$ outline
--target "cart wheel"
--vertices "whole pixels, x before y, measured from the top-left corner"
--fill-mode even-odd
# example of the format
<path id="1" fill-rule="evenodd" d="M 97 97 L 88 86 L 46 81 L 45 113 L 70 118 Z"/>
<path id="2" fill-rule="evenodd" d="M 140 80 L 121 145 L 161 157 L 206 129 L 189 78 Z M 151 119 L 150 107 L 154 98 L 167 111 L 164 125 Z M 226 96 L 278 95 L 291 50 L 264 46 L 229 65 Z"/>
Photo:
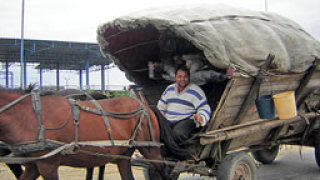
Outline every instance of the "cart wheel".
<path id="1" fill-rule="evenodd" d="M 280 147 L 278 144 L 277 146 L 273 146 L 271 149 L 255 150 L 251 150 L 251 153 L 255 160 L 264 164 L 269 164 L 273 162 L 276 158 L 279 153 L 280 149 Z"/>
<path id="2" fill-rule="evenodd" d="M 162 180 L 162 178 L 159 173 L 160 172 L 155 171 L 154 168 L 150 167 L 146 167 L 146 169 L 145 167 L 143 171 L 145 179 L 146 180 Z M 170 176 L 170 180 L 177 180 L 179 178 L 180 174 L 181 173 L 172 173 Z"/>
<path id="3" fill-rule="evenodd" d="M 218 171 L 217 180 L 256 180 L 257 178 L 256 171 L 256 167 L 254 161 L 250 156 L 243 152 L 238 152 L 236 153 L 230 154 L 225 157 L 218 168 Z"/>

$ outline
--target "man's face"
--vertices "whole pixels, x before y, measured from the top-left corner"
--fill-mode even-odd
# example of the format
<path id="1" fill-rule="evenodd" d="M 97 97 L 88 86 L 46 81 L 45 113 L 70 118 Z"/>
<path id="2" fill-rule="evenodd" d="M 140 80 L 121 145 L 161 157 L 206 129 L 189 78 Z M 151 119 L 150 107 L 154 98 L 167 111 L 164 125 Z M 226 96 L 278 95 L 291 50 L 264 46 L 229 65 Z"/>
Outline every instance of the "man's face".
<path id="1" fill-rule="evenodd" d="M 178 70 L 175 77 L 175 80 L 179 87 L 183 89 L 189 84 L 189 77 L 187 73 L 188 72 L 186 72 L 182 70 Z"/>

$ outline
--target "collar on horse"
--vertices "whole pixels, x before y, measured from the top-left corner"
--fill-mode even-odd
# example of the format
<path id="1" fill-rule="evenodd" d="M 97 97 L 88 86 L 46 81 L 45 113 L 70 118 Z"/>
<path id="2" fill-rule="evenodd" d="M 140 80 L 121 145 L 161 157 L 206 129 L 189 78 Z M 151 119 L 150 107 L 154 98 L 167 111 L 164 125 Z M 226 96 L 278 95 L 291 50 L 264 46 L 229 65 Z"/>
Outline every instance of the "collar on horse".
<path id="1" fill-rule="evenodd" d="M 40 99 L 40 94 L 36 91 L 31 91 L 33 92 L 24 95 L 6 105 L 0 109 L 0 113 L 1 113 L 12 107 L 17 104 L 24 99 L 31 95 L 32 97 L 32 105 L 37 117 L 39 129 L 38 138 L 38 140 L 42 140 L 43 138 L 44 130 L 44 126 L 42 125 L 41 118 L 41 111 L 42 111 Z"/>
<path id="2" fill-rule="evenodd" d="M 153 130 L 151 123 L 150 117 L 145 107 L 139 99 L 133 98 L 141 104 L 137 109 L 129 112 L 121 113 L 114 112 L 104 111 L 99 103 L 95 99 L 91 100 L 98 109 L 94 109 L 81 105 L 76 101 L 72 99 L 69 99 L 72 114 L 73 113 L 74 118 L 75 132 L 75 139 L 73 143 L 68 144 L 61 142 L 45 139 L 44 138 L 44 132 L 46 129 L 42 123 L 41 118 L 42 106 L 41 108 L 40 93 L 37 91 L 33 91 L 30 93 L 22 96 L 6 105 L 0 109 L 0 113 L 1 113 L 17 104 L 24 99 L 31 95 L 32 102 L 32 106 L 37 118 L 38 124 L 38 139 L 34 141 L 26 142 L 21 143 L 12 145 L 8 145 L 10 150 L 15 154 L 24 154 L 38 151 L 47 150 L 53 150 L 57 154 L 57 149 L 60 149 L 59 154 L 63 150 L 65 151 L 64 154 L 68 153 L 74 153 L 76 146 L 124 146 L 128 147 L 147 146 L 160 147 L 160 143 L 155 141 Z M 78 142 L 78 127 L 80 123 L 79 119 L 80 115 L 80 110 L 82 110 L 99 115 L 101 115 L 109 134 L 110 140 L 100 141 L 86 141 Z M 109 122 L 108 117 L 109 116 L 120 119 L 129 119 L 138 115 L 140 114 L 139 120 L 129 140 L 114 140 L 112 134 L 111 127 Z M 147 116 L 151 139 L 153 141 L 135 141 L 136 136 L 138 131 L 141 127 L 142 122 Z M 63 128 L 67 123 L 70 117 L 69 115 L 67 122 L 57 129 Z M 2 160 L 1 161 L 7 162 L 10 160 Z M 49 154 L 54 155 L 51 151 Z M 61 146 L 66 147 L 61 149 Z"/>

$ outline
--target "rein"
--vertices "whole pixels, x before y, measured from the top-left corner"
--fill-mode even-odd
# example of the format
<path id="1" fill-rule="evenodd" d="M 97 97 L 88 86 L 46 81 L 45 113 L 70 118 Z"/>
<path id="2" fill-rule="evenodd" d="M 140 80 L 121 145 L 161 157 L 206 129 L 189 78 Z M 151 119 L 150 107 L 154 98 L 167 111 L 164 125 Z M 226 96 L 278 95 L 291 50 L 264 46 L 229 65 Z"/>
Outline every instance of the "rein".
<path id="1" fill-rule="evenodd" d="M 12 107 L 17 104 L 24 99 L 30 95 L 32 95 L 30 93 L 28 94 L 26 94 L 11 102 L 0 109 L 0 113 L 1 113 Z"/>
<path id="2" fill-rule="evenodd" d="M 7 145 L 13 154 L 20 155 L 33 152 L 47 150 L 51 150 L 50 152 L 42 156 L 36 157 L 12 157 L 12 154 L 0 158 L 0 162 L 13 163 L 24 163 L 36 160 L 44 159 L 50 157 L 59 153 L 63 155 L 68 154 L 74 154 L 78 152 L 80 146 L 95 146 L 102 147 L 117 146 L 132 147 L 145 146 L 160 147 L 161 143 L 155 141 L 149 113 L 142 103 L 139 99 L 134 98 L 140 105 L 138 108 L 129 112 L 120 113 L 107 111 L 104 111 L 99 103 L 93 99 L 91 100 L 98 109 L 94 109 L 81 105 L 74 100 L 70 99 L 69 100 L 71 108 L 68 119 L 58 128 L 50 128 L 46 129 L 42 123 L 41 118 L 41 114 L 42 110 L 40 98 L 40 92 L 33 91 L 30 93 L 22 96 L 6 105 L 0 109 L 0 113 L 1 113 L 17 104 L 24 99 L 31 95 L 32 97 L 32 106 L 37 118 L 38 124 L 38 140 L 26 142 L 11 145 Z M 78 141 L 78 127 L 80 123 L 80 110 L 86 111 L 94 114 L 101 115 L 109 134 L 110 140 L 96 141 Z M 119 119 L 131 119 L 138 115 L 140 115 L 140 117 L 129 140 L 114 140 L 112 134 L 108 116 Z M 69 122 L 71 113 L 73 113 L 75 130 L 75 140 L 69 144 L 62 142 L 52 140 L 44 139 L 44 130 L 55 130 L 62 129 Z M 138 130 L 140 130 L 142 122 L 145 117 L 147 117 L 151 139 L 153 141 L 135 141 Z"/>

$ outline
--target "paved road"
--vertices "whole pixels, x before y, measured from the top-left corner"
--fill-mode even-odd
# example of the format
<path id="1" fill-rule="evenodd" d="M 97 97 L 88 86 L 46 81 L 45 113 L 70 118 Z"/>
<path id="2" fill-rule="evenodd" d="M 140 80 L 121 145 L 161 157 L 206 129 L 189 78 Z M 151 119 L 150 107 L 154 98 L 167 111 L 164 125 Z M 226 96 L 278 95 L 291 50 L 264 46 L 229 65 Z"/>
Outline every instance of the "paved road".
<path id="1" fill-rule="evenodd" d="M 272 164 L 268 165 L 264 165 L 258 164 L 257 171 L 260 180 L 320 180 L 320 170 L 316 163 L 314 155 L 314 149 L 310 148 L 302 147 L 300 156 L 300 147 L 296 146 L 282 146 L 280 153 L 276 160 Z M 187 180 L 213 180 L 214 178 L 201 177 L 197 176 L 189 175 L 184 174 L 180 179 Z"/>
<path id="2" fill-rule="evenodd" d="M 269 165 L 258 165 L 257 173 L 259 174 L 259 180 L 320 180 L 320 170 L 316 164 L 314 156 L 314 150 L 311 148 L 303 148 L 300 155 L 298 147 L 286 146 L 288 147 L 283 147 L 279 155 L 274 163 Z M 85 171 L 82 169 L 78 169 L 66 167 L 61 167 L 59 171 L 60 177 L 61 180 L 84 180 L 85 175 Z M 114 165 L 108 165 L 106 169 L 105 176 L 105 180 L 120 180 L 119 173 Z M 3 165 L 5 164 L 0 163 L 0 180 L 15 180 L 8 168 Z M 201 177 L 197 175 L 187 174 L 185 173 L 181 175 L 180 180 L 215 180 L 215 178 Z M 140 167 L 134 167 L 134 174 L 137 180 L 144 179 L 142 171 Z M 97 171 L 96 169 L 94 179 L 97 179 Z"/>
<path id="3" fill-rule="evenodd" d="M 258 173 L 261 180 L 320 180 L 320 170 L 316 163 L 314 155 L 314 148 L 309 148 L 303 147 L 301 153 L 301 157 L 299 147 L 295 146 L 288 146 L 286 147 L 282 147 L 280 154 L 275 161 L 275 162 L 269 165 L 262 165 L 258 167 Z"/>

